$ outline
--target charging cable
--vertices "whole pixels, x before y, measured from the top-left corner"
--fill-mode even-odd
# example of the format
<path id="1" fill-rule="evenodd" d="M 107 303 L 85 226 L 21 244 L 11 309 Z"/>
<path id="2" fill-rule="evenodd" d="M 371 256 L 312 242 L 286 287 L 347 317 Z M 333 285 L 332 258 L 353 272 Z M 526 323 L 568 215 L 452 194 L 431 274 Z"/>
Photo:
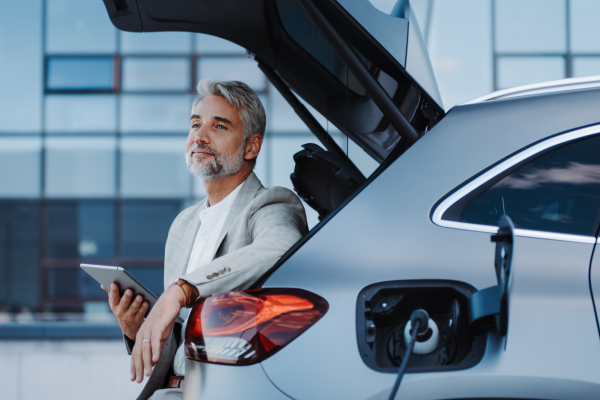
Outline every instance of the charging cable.
<path id="1" fill-rule="evenodd" d="M 410 335 L 411 335 L 406 354 L 399 369 L 398 375 L 389 397 L 389 400 L 393 400 L 395 398 L 404 374 L 410 357 L 413 351 L 417 337 L 417 335 L 423 335 L 429 331 L 429 317 L 426 311 L 422 309 L 417 309 L 411 314 L 410 325 L 411 323 Z"/>

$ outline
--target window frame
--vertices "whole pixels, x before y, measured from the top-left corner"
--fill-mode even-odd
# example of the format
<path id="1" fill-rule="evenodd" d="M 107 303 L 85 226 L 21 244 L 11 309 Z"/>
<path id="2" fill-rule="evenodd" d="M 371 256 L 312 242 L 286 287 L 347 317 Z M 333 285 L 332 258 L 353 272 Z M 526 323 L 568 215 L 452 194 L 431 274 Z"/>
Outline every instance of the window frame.
<path id="1" fill-rule="evenodd" d="M 472 231 L 490 233 L 497 233 L 498 227 L 494 226 L 448 220 L 442 218 L 446 211 L 455 204 L 476 192 L 481 193 L 489 184 L 499 176 L 510 172 L 516 168 L 531 160 L 571 142 L 600 134 L 600 124 L 593 125 L 558 134 L 535 143 L 526 148 L 522 149 L 502 160 L 470 179 L 465 183 L 442 198 L 434 207 L 430 217 L 432 222 L 436 225 L 444 227 Z M 518 228 L 514 230 L 516 236 L 554 240 L 590 244 L 597 243 L 597 236 L 568 234 L 557 232 L 540 231 Z"/>

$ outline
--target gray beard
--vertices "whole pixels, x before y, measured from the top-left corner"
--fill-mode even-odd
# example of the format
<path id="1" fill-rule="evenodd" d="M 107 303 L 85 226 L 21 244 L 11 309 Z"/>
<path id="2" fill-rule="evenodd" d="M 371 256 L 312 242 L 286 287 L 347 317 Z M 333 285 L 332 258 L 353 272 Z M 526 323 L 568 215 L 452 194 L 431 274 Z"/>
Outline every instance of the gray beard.
<path id="1" fill-rule="evenodd" d="M 214 180 L 226 176 L 234 174 L 240 171 L 243 165 L 245 147 L 243 144 L 237 151 L 232 154 L 223 156 L 218 152 L 204 145 L 198 145 L 196 142 L 186 153 L 186 163 L 189 171 L 195 176 L 200 178 L 204 181 Z M 196 149 L 202 149 L 208 151 L 214 155 L 213 159 L 210 163 L 200 162 L 194 162 L 192 155 L 192 151 Z"/>

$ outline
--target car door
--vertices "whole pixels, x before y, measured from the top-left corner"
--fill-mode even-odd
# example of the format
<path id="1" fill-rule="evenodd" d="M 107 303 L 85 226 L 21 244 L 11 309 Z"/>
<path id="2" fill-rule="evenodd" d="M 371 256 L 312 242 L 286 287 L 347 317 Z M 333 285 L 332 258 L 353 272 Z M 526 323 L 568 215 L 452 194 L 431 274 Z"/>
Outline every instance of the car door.
<path id="1" fill-rule="evenodd" d="M 600 126 L 596 125 L 559 134 L 534 144 L 490 168 L 442 201 L 434 212 L 433 221 L 440 226 L 478 231 L 494 232 L 501 215 L 510 215 L 515 225 L 516 242 L 514 247 L 515 273 L 513 285 L 510 322 L 509 346 L 520 347 L 523 353 L 536 354 L 535 362 L 550 374 L 553 366 L 552 362 L 538 363 L 548 353 L 544 349 L 552 343 L 573 341 L 573 332 L 578 331 L 576 344 L 566 351 L 552 350 L 553 357 L 574 360 L 584 366 L 597 345 L 597 330 L 590 323 L 597 325 L 597 308 L 600 303 L 600 257 L 595 251 L 600 218 Z M 498 361 L 502 363 L 508 354 L 499 353 Z M 528 364 L 522 361 L 514 363 L 513 369 Z M 594 295 L 593 302 L 589 290 L 590 285 Z"/>

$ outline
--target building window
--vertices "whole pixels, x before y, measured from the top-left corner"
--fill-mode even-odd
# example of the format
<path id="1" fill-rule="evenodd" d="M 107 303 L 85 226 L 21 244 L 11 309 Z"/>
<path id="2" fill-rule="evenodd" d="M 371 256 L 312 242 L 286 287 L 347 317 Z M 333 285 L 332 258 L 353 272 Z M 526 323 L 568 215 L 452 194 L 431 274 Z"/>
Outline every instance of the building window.
<path id="1" fill-rule="evenodd" d="M 46 61 L 46 92 L 109 92 L 113 91 L 115 87 L 114 80 L 114 62 L 112 57 L 48 57 Z"/>

